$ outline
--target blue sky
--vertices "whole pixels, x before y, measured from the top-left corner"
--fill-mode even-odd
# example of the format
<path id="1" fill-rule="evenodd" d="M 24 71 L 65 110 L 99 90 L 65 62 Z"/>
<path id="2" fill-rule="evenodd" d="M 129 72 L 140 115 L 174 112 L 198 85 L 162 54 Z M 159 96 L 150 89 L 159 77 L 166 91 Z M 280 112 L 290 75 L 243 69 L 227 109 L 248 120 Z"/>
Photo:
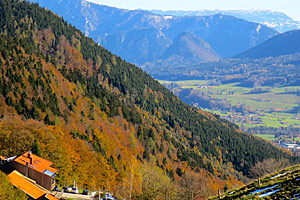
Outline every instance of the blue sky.
<path id="1" fill-rule="evenodd" d="M 89 1 L 97 3 L 120 8 L 133 9 L 149 9 L 172 10 L 201 10 L 205 9 L 210 10 L 216 9 L 225 10 L 244 9 L 242 10 L 257 9 L 266 9 L 270 10 L 283 12 L 292 18 L 300 21 L 300 0 L 87 0 Z"/>

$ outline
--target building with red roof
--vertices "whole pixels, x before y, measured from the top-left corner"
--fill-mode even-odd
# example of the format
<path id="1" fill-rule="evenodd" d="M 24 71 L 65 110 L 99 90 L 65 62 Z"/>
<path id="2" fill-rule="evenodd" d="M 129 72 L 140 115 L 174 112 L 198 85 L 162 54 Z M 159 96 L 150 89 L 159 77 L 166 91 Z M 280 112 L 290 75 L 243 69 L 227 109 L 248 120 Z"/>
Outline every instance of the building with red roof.
<path id="1" fill-rule="evenodd" d="M 40 157 L 35 155 L 30 152 L 27 152 L 17 157 L 11 162 L 11 166 L 13 170 L 16 170 L 23 175 L 33 180 L 39 185 L 50 191 L 55 187 L 55 182 L 53 178 L 56 176 L 57 169 L 50 167 L 53 163 Z"/>

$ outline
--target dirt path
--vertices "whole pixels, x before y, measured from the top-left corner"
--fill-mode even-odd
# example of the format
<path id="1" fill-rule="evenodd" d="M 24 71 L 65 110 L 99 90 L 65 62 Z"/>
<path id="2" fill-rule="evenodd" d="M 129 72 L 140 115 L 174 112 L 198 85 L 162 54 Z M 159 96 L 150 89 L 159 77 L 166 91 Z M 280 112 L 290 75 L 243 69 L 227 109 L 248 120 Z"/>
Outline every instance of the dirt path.
<path id="1" fill-rule="evenodd" d="M 69 193 L 65 193 L 67 192 L 62 193 L 62 194 L 61 196 L 61 192 L 52 192 L 52 194 L 61 198 L 61 197 L 66 198 L 78 199 L 85 200 L 93 200 L 94 198 L 92 196 L 88 195 L 77 194 Z"/>

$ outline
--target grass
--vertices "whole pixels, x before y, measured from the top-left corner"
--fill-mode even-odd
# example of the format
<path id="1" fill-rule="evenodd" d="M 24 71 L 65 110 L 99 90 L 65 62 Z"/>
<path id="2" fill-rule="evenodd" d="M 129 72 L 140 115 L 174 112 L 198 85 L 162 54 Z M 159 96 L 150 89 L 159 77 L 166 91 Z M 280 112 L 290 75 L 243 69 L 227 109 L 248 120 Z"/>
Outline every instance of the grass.
<path id="1" fill-rule="evenodd" d="M 259 134 L 255 135 L 257 136 L 264 139 L 269 141 L 273 141 L 276 140 L 275 135 L 260 134 Z"/>

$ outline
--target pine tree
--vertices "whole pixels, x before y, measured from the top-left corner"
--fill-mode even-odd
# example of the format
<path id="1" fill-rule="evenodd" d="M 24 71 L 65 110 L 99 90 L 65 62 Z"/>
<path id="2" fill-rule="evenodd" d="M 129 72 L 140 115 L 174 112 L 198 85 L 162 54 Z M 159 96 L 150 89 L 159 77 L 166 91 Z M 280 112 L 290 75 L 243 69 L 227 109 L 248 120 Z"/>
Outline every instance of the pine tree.
<path id="1" fill-rule="evenodd" d="M 41 153 L 37 138 L 35 138 L 33 145 L 31 149 L 32 153 L 38 156 L 41 156 Z"/>

